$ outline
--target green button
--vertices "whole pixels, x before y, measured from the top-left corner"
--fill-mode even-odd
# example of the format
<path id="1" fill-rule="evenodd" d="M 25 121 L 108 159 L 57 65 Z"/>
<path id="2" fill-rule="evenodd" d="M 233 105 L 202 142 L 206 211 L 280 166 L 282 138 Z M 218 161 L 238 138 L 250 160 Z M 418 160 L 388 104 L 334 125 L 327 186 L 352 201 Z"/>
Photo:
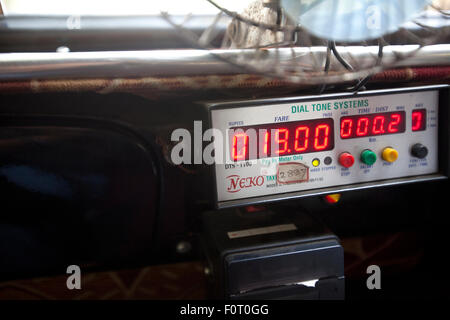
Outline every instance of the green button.
<path id="1" fill-rule="evenodd" d="M 377 158 L 376 154 L 372 151 L 368 149 L 365 149 L 361 154 L 361 160 L 364 164 L 371 165 L 375 163 Z"/>

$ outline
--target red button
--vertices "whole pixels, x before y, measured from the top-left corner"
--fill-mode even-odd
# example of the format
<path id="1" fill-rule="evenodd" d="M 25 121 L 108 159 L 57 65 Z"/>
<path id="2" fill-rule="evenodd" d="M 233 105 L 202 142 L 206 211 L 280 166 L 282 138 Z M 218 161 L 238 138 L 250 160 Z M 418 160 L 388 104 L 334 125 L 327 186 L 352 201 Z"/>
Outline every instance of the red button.
<path id="1" fill-rule="evenodd" d="M 351 167 L 354 163 L 355 160 L 352 154 L 345 152 L 343 153 L 341 153 L 339 157 L 339 163 L 343 166 L 347 168 Z"/>

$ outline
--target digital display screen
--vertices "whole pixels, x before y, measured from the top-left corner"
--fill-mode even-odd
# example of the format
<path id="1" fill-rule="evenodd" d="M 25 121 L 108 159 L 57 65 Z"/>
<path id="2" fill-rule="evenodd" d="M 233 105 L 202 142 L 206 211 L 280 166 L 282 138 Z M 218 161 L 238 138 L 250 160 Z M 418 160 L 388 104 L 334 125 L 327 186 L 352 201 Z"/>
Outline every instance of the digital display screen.
<path id="1" fill-rule="evenodd" d="M 424 131 L 426 128 L 426 109 L 417 109 L 419 110 L 414 110 L 412 113 L 412 131 Z"/>
<path id="2" fill-rule="evenodd" d="M 347 139 L 381 135 L 395 134 L 405 132 L 406 123 L 405 120 L 405 111 L 399 111 L 397 112 L 390 112 L 358 115 L 341 117 L 340 122 L 340 137 L 343 139 Z"/>
<path id="3" fill-rule="evenodd" d="M 330 150 L 334 148 L 334 122 L 332 118 L 319 119 L 300 121 L 267 124 L 254 126 L 229 128 L 229 149 L 231 160 L 236 161 L 265 158 L 270 157 L 284 156 Z"/>

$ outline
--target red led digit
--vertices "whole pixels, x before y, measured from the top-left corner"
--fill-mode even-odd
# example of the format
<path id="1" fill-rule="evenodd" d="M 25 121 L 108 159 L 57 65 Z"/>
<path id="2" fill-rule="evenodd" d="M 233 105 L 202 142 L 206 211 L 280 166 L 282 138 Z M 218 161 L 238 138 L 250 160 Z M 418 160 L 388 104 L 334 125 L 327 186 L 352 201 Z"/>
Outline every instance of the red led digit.
<path id="1" fill-rule="evenodd" d="M 363 117 L 358 119 L 357 124 L 356 135 L 359 136 L 364 136 L 368 134 L 369 122 L 369 118 L 365 117 Z"/>
<path id="2" fill-rule="evenodd" d="M 341 129 L 340 133 L 342 138 L 346 138 L 351 136 L 352 134 L 353 124 L 353 120 L 351 119 L 344 119 L 341 123 Z"/>
<path id="3" fill-rule="evenodd" d="M 412 131 L 416 131 L 420 129 L 422 120 L 422 113 L 417 111 L 414 111 L 412 114 Z"/>
<path id="4" fill-rule="evenodd" d="M 288 152 L 288 143 L 289 133 L 288 129 L 284 128 L 281 128 L 277 130 L 275 134 L 275 141 L 279 147 L 282 143 L 282 147 L 280 147 L 274 152 L 277 154 L 281 155 L 287 152 Z M 282 134 L 284 135 L 282 139 L 280 139 L 280 135 Z"/>
<path id="5" fill-rule="evenodd" d="M 328 124 L 321 124 L 316 127 L 315 131 L 314 148 L 316 150 L 321 150 L 325 149 L 328 145 L 329 141 L 330 127 Z M 323 132 L 323 141 L 322 143 L 318 142 L 320 141 L 321 132 Z"/>
<path id="6" fill-rule="evenodd" d="M 247 156 L 248 150 L 248 146 L 249 138 L 247 134 L 243 133 L 238 133 L 233 136 L 232 158 L 234 161 L 245 160 Z"/>
<path id="7" fill-rule="evenodd" d="M 383 116 L 376 116 L 373 121 L 372 130 L 372 134 L 381 134 L 385 132 L 384 127 L 385 117 Z"/>
<path id="8" fill-rule="evenodd" d="M 264 142 L 263 151 L 266 156 L 268 153 L 269 136 L 269 132 L 266 132 L 264 136 Z"/>
<path id="9" fill-rule="evenodd" d="M 399 124 L 401 119 L 401 115 L 399 114 L 392 114 L 391 116 L 391 120 L 388 126 L 388 132 L 390 133 L 394 133 L 398 131 L 399 130 L 398 127 Z"/>
<path id="10" fill-rule="evenodd" d="M 420 109 L 422 110 L 416 110 L 412 112 L 412 131 L 421 131 L 426 129 L 426 110 L 424 109 Z"/>
<path id="11" fill-rule="evenodd" d="M 309 127 L 305 126 L 301 126 L 296 128 L 295 135 L 295 140 L 294 147 L 295 151 L 300 152 L 304 151 L 309 148 L 308 147 L 309 134 L 310 130 Z M 299 141 L 303 141 L 300 144 Z"/>

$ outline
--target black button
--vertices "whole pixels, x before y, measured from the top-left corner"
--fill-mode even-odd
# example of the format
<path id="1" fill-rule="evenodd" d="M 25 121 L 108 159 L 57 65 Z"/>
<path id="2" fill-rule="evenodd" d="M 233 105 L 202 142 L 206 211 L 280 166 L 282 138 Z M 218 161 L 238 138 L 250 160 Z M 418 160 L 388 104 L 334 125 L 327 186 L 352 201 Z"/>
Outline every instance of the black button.
<path id="1" fill-rule="evenodd" d="M 415 157 L 422 159 L 426 157 L 428 153 L 428 151 L 427 147 L 422 144 L 418 143 L 416 144 L 414 144 L 411 149 L 411 154 Z"/>
<path id="2" fill-rule="evenodd" d="M 332 162 L 332 158 L 328 156 L 326 158 L 325 156 L 324 162 L 326 165 L 330 165 Z"/>

